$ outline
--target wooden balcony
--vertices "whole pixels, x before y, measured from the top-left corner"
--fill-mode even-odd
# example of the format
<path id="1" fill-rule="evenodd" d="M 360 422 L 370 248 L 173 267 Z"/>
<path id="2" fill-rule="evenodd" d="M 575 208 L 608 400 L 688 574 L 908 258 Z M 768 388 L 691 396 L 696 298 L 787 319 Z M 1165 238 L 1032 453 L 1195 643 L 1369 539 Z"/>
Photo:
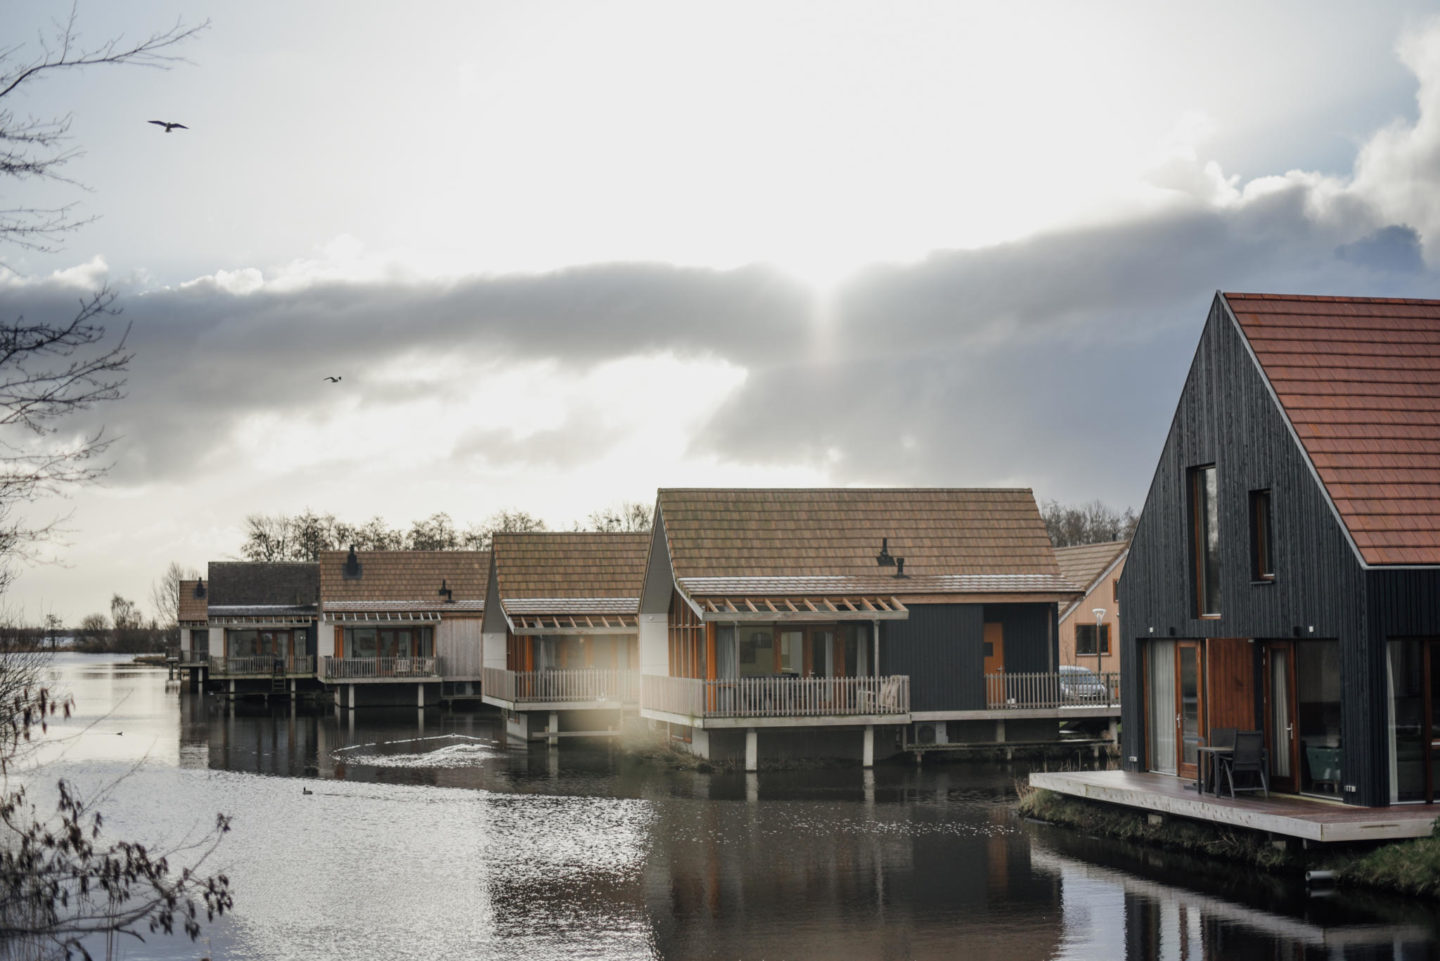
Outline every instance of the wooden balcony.
<path id="1" fill-rule="evenodd" d="M 315 675 L 315 657 L 300 655 L 285 657 L 279 657 L 271 655 L 237 657 L 210 657 L 208 661 L 210 676 L 214 678 L 270 678 L 275 676 L 292 677 L 311 677 Z"/>
<path id="2" fill-rule="evenodd" d="M 409 682 L 439 680 L 444 666 L 441 657 L 383 657 L 355 658 L 326 656 L 321 659 L 321 679 L 326 682 L 354 683 Z"/>
<path id="3" fill-rule="evenodd" d="M 832 726 L 909 723 L 910 717 L 910 678 L 903 675 L 872 677 L 795 677 L 773 676 L 709 680 L 646 675 L 642 678 L 641 713 L 645 716 L 703 728 Z"/>
<path id="4" fill-rule="evenodd" d="M 576 669 L 533 671 L 516 671 L 485 667 L 482 676 L 482 696 L 485 701 L 512 710 L 566 710 L 633 705 L 638 702 L 639 684 L 637 671 L 606 669 Z"/>

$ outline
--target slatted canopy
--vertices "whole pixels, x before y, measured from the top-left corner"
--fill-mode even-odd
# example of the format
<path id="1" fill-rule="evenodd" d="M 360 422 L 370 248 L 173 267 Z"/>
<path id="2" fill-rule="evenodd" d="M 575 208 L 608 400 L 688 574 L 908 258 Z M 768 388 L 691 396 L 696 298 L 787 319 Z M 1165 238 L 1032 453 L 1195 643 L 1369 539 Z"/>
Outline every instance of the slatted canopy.
<path id="1" fill-rule="evenodd" d="M 756 621 L 771 622 L 813 621 L 818 622 L 892 620 L 908 619 L 909 610 L 896 598 L 875 596 L 837 597 L 815 597 L 761 596 L 757 597 L 709 597 L 697 598 L 703 620 L 723 623 Z"/>

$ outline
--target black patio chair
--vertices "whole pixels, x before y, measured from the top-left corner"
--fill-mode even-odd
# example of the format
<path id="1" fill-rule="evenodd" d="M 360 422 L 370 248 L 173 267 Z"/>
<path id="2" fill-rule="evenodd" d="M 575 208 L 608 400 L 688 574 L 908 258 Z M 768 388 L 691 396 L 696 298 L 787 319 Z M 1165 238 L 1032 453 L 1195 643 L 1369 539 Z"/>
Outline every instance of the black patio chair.
<path id="1" fill-rule="evenodd" d="M 1230 790 L 1230 797 L 1234 799 L 1238 791 L 1261 791 L 1268 799 L 1268 775 L 1263 740 L 1263 733 L 1259 731 L 1238 731 L 1235 735 L 1233 752 L 1229 756 L 1221 755 L 1221 766 Z M 1253 783 L 1242 787 L 1236 785 L 1236 774 L 1257 776 L 1258 786 Z"/>

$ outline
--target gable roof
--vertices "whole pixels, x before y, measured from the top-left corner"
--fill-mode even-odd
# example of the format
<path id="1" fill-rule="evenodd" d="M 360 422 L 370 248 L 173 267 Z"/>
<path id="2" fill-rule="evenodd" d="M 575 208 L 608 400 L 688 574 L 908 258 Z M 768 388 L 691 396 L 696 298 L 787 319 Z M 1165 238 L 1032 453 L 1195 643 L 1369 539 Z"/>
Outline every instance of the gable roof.
<path id="1" fill-rule="evenodd" d="M 1062 574 L 1070 581 L 1088 594 L 1107 573 L 1121 560 L 1129 549 L 1129 540 L 1104 542 L 1055 548 L 1055 555 Z M 1083 596 L 1070 604 L 1061 614 L 1062 621 L 1080 606 Z"/>
<path id="2" fill-rule="evenodd" d="M 319 554 L 320 594 L 325 611 L 483 611 L 491 553 L 484 551 L 359 551 L 356 555 L 360 565 L 360 576 L 346 579 L 344 571 L 349 551 L 326 551 Z M 451 593 L 451 601 L 439 594 L 442 581 Z"/>
<path id="3" fill-rule="evenodd" d="M 180 580 L 178 586 L 178 613 L 177 620 L 181 623 L 197 623 L 206 621 L 208 596 L 204 595 L 196 597 L 196 587 L 200 582 L 196 580 Z"/>
<path id="4" fill-rule="evenodd" d="M 645 571 L 646 553 L 652 535 L 645 533 L 569 532 L 531 532 L 523 533 L 495 533 L 492 541 L 500 600 L 507 614 L 636 614 Z"/>
<path id="5" fill-rule="evenodd" d="M 676 581 L 690 594 L 829 594 L 859 592 L 881 595 L 935 593 L 1076 592 L 1061 574 L 1033 496 L 1028 489 L 833 488 L 829 489 L 662 489 L 659 493 L 659 512 Z M 904 558 L 904 578 L 896 578 L 897 568 L 877 563 L 883 544 L 892 558 Z"/>
<path id="6" fill-rule="evenodd" d="M 319 572 L 316 563 L 300 562 L 213 562 L 208 563 L 207 610 L 208 616 L 262 616 L 272 614 L 313 614 L 318 600 Z"/>
<path id="7" fill-rule="evenodd" d="M 1440 301 L 1292 296 L 1228 293 L 1222 295 L 1363 562 L 1370 565 L 1440 565 Z"/>

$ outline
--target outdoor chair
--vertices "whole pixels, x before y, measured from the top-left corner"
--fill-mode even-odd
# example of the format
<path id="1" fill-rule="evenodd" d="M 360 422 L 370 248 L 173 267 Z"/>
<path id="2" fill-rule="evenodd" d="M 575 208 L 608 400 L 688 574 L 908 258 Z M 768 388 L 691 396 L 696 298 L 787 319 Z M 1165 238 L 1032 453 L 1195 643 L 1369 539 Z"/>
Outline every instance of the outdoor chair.
<path id="1" fill-rule="evenodd" d="M 1237 791 L 1261 791 L 1268 799 L 1268 777 L 1262 731 L 1242 731 L 1236 732 L 1233 751 L 1229 756 L 1221 755 L 1221 767 L 1229 787 L 1231 799 L 1235 798 Z M 1253 783 L 1237 788 L 1235 775 L 1248 775 L 1257 776 L 1258 786 Z"/>

